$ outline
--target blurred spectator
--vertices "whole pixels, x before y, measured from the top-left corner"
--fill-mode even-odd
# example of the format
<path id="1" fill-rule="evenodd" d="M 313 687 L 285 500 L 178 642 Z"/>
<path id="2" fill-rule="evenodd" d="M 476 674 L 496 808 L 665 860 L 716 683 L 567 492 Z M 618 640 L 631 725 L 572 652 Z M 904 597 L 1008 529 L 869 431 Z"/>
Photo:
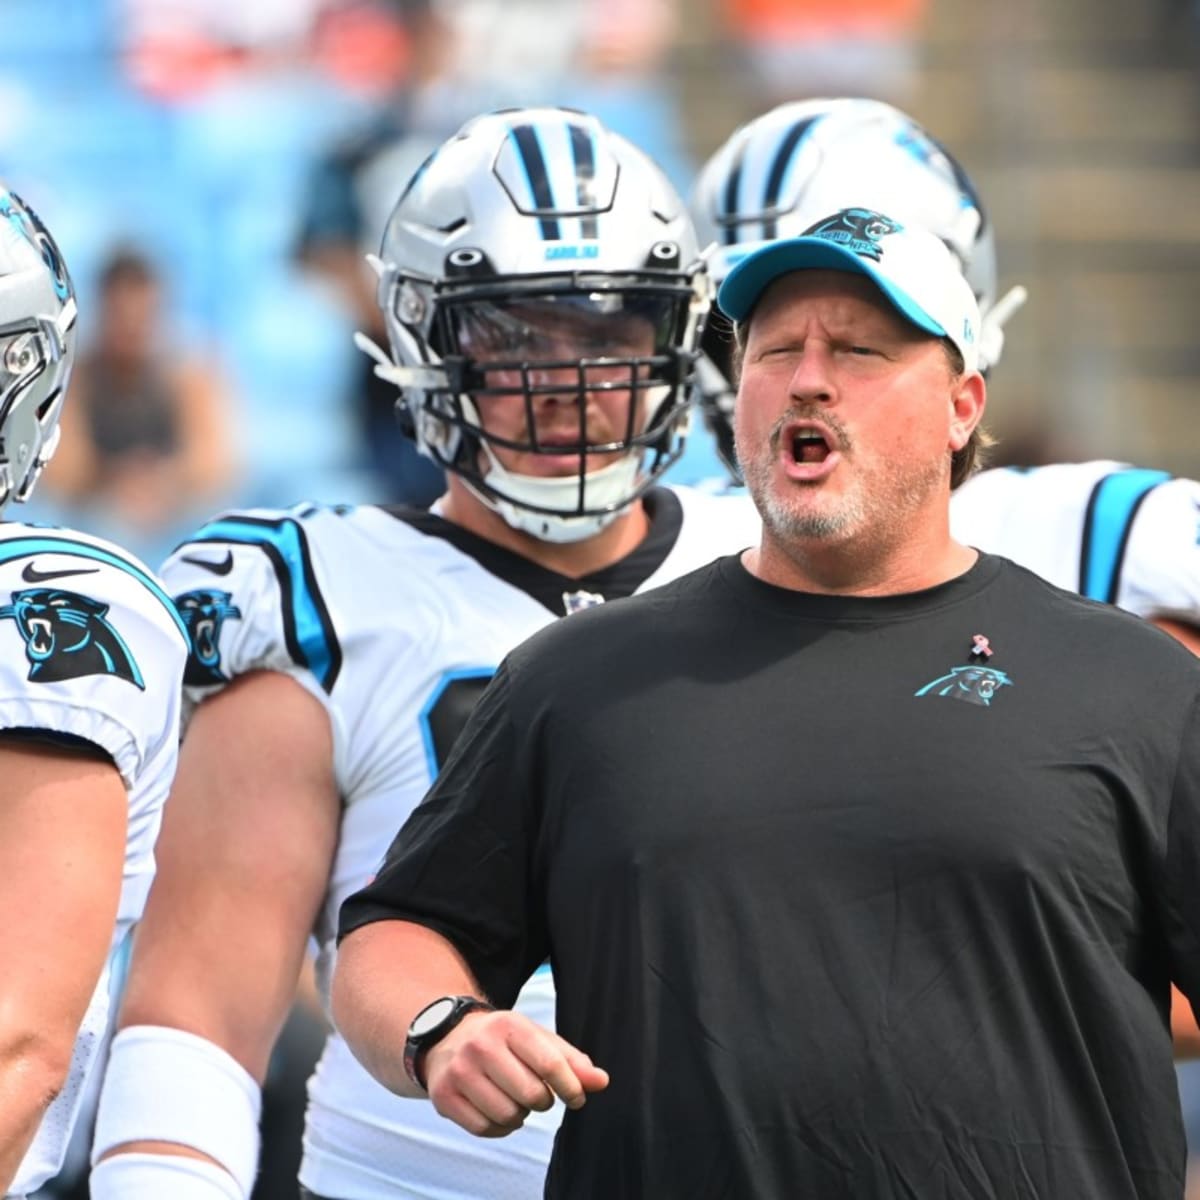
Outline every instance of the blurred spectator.
<path id="1" fill-rule="evenodd" d="M 767 105 L 808 96 L 863 95 L 905 105 L 913 90 L 918 70 L 919 33 L 929 6 L 928 0 L 724 0 L 725 19 L 749 60 L 748 67 Z"/>
<path id="2" fill-rule="evenodd" d="M 79 359 L 62 421 L 64 441 L 45 480 L 45 489 L 62 504 L 82 510 L 81 525 L 117 537 L 152 562 L 166 555 L 181 525 L 195 522 L 197 509 L 209 510 L 230 484 L 234 473 L 229 431 L 228 400 L 212 365 L 186 357 L 167 341 L 162 328 L 164 298 L 158 274 L 147 258 L 134 249 L 119 249 L 105 263 L 99 275 L 98 318 L 90 347 Z"/>
<path id="3" fill-rule="evenodd" d="M 407 62 L 410 50 L 397 11 L 405 8 L 405 0 L 257 0 L 248 4 L 241 0 L 121 0 L 125 61 L 131 79 L 147 94 L 162 100 L 182 100 L 198 95 L 240 71 L 311 65 L 335 79 L 339 85 L 353 91 L 373 92 L 393 77 L 399 63 Z"/>
<path id="4" fill-rule="evenodd" d="M 546 103 L 576 107 L 589 112 L 649 153 L 681 190 L 689 185 L 691 166 L 683 152 L 683 133 L 670 55 L 678 36 L 682 15 L 680 0 L 433 0 L 452 35 L 453 50 L 436 93 L 443 98 L 457 98 L 463 120 L 478 111 L 506 106 Z M 470 108 L 462 113 L 461 98 L 470 97 Z"/>
<path id="5" fill-rule="evenodd" d="M 425 0 L 410 0 L 402 5 L 411 52 L 404 69 L 398 73 L 387 103 L 353 136 L 338 143 L 315 165 L 303 209 L 297 254 L 301 262 L 331 282 L 359 328 L 379 344 L 386 344 L 386 330 L 375 297 L 375 278 L 365 262 L 366 253 L 378 251 L 386 218 L 408 179 L 427 155 L 458 126 L 458 107 L 428 103 L 426 93 L 445 76 L 452 33 Z M 396 422 L 396 387 L 375 377 L 372 360 L 359 354 L 347 383 L 347 406 L 358 413 L 362 448 L 379 500 L 427 506 L 444 491 L 442 472 L 417 452 L 413 442 L 402 435 Z"/>

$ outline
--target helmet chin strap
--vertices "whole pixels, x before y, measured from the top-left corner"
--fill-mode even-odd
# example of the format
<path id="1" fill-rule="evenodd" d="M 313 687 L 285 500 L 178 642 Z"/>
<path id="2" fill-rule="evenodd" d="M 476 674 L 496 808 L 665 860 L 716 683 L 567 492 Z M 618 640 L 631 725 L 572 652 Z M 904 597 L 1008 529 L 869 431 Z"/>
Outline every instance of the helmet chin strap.
<path id="1" fill-rule="evenodd" d="M 627 509 L 631 501 L 621 504 L 635 489 L 641 467 L 641 453 L 628 453 L 619 460 L 584 476 L 584 497 L 589 507 L 603 508 L 609 505 L 621 505 L 609 511 L 583 515 L 568 515 L 580 502 L 580 478 L 577 474 L 565 477 L 541 477 L 519 474 L 504 469 L 486 443 L 482 448 L 490 466 L 486 476 L 488 485 L 503 495 L 486 495 L 474 488 L 470 488 L 482 502 L 498 514 L 513 528 L 547 542 L 566 544 L 582 541 L 602 531 Z M 562 513 L 532 511 L 536 509 L 561 509 Z"/>

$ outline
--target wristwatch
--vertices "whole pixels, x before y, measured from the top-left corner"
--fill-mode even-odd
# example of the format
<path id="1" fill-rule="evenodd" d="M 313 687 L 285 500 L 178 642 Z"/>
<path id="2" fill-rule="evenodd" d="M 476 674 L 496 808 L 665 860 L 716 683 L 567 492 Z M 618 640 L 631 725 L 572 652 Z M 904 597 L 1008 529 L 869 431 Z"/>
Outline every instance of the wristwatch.
<path id="1" fill-rule="evenodd" d="M 452 995 L 438 998 L 419 1011 L 409 1026 L 403 1054 L 403 1066 L 407 1075 L 423 1092 L 427 1091 L 423 1068 L 424 1054 L 453 1030 L 465 1016 L 476 1011 L 495 1011 L 494 1006 L 474 996 L 464 995 Z"/>

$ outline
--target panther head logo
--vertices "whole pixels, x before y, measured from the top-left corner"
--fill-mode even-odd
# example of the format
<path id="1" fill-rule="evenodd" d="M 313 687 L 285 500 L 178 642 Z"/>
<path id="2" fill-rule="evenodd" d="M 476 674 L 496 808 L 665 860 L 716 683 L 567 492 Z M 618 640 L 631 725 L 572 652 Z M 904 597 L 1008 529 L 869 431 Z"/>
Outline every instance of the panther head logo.
<path id="1" fill-rule="evenodd" d="M 903 225 L 876 211 L 862 208 L 849 208 L 823 219 L 806 230 L 804 236 L 819 237 L 844 247 L 857 255 L 879 261 L 882 257 L 882 250 L 878 243 L 881 238 L 903 230 Z"/>
<path id="2" fill-rule="evenodd" d="M 12 593 L 12 604 L 0 606 L 0 619 L 13 619 L 25 643 L 26 657 L 31 665 L 27 679 L 45 684 L 93 674 L 113 675 L 132 683 L 142 691 L 145 686 L 136 662 L 119 634 L 105 618 L 109 605 L 76 593 L 54 588 L 30 588 Z"/>
<path id="3" fill-rule="evenodd" d="M 220 669 L 220 632 L 225 620 L 240 618 L 242 614 L 227 591 L 201 589 L 186 592 L 175 597 L 175 604 L 189 632 L 191 646 L 184 677 L 185 684 L 202 685 L 228 682 L 228 678 Z"/>
<path id="4" fill-rule="evenodd" d="M 946 674 L 921 688 L 914 695 L 918 697 L 929 695 L 963 701 L 980 706 L 989 706 L 998 689 L 1012 684 L 1006 673 L 994 668 L 974 665 L 956 667 Z"/>

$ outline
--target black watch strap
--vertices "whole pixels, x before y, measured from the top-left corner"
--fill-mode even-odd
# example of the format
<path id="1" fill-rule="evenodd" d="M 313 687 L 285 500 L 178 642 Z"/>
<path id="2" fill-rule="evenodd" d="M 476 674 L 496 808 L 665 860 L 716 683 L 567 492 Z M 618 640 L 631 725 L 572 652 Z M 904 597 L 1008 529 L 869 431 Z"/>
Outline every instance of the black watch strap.
<path id="1" fill-rule="evenodd" d="M 440 997 L 424 1007 L 414 1018 L 410 1025 L 404 1048 L 403 1065 L 406 1074 L 423 1092 L 427 1092 L 424 1070 L 425 1053 L 451 1032 L 470 1013 L 478 1011 L 495 1011 L 494 1006 L 478 997 L 466 995 Z"/>

